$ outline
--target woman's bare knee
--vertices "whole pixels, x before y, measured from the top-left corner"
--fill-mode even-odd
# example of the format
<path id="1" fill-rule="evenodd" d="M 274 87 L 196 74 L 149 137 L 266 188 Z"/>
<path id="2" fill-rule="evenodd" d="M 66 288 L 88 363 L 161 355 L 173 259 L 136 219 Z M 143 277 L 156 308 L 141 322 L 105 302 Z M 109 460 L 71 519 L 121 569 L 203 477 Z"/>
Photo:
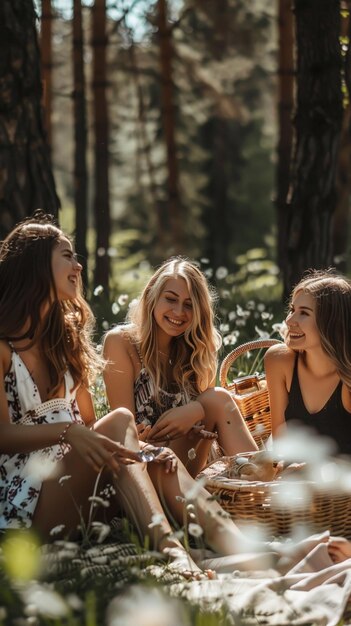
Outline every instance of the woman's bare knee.
<path id="1" fill-rule="evenodd" d="M 94 429 L 98 431 L 99 433 L 132 449 L 139 448 L 138 436 L 136 428 L 134 416 L 127 408 L 118 408 L 97 421 L 94 425 Z"/>

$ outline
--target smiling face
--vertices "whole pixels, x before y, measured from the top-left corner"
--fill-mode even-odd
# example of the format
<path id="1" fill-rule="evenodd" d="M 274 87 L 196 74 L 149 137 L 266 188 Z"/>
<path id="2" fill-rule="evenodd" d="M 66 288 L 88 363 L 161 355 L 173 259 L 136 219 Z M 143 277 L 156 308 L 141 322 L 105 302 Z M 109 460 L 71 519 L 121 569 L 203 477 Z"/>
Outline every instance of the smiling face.
<path id="1" fill-rule="evenodd" d="M 193 307 L 187 284 L 184 278 L 178 277 L 168 279 L 165 283 L 154 308 L 153 315 L 157 325 L 157 330 L 160 341 L 165 340 L 169 341 L 170 338 L 180 336 L 188 329 L 192 322 L 193 318 Z"/>
<path id="2" fill-rule="evenodd" d="M 286 322 L 288 329 L 285 341 L 290 348 L 297 350 L 304 350 L 321 347 L 321 337 L 316 323 L 315 306 L 314 297 L 300 289 L 294 295 L 291 304 L 289 312 L 286 318 Z"/>
<path id="3" fill-rule="evenodd" d="M 73 300 L 79 295 L 80 287 L 80 274 L 82 269 L 82 265 L 77 260 L 70 241 L 63 236 L 55 246 L 52 253 L 52 271 L 57 297 L 60 300 Z"/>

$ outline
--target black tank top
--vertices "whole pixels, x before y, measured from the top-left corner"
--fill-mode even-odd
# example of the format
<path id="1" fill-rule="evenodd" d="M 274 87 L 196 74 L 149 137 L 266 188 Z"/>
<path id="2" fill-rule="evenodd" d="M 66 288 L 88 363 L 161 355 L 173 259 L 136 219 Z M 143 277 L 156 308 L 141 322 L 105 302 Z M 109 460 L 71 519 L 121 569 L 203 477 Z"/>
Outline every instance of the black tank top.
<path id="1" fill-rule="evenodd" d="M 351 414 L 344 407 L 342 403 L 342 382 L 341 380 L 332 394 L 322 409 L 316 413 L 309 413 L 304 404 L 301 392 L 298 376 L 298 353 L 295 360 L 292 382 L 290 391 L 288 395 L 288 404 L 285 413 L 285 418 L 287 422 L 293 420 L 298 421 L 303 424 L 312 427 L 321 435 L 327 436 L 334 440 L 337 445 L 339 453 L 351 455 Z"/>

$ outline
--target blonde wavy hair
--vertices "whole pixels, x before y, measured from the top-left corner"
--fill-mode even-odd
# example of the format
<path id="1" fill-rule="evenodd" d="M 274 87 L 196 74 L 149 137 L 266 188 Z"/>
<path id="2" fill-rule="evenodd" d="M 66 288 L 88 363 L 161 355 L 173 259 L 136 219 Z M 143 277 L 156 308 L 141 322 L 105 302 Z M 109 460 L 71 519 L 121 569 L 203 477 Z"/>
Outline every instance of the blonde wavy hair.
<path id="1" fill-rule="evenodd" d="M 173 374 L 177 388 L 184 390 L 190 397 L 194 397 L 203 391 L 207 389 L 216 376 L 217 366 L 217 353 L 222 343 L 220 335 L 214 325 L 214 304 L 216 300 L 215 292 L 208 284 L 204 275 L 194 263 L 184 257 L 174 257 L 164 262 L 147 283 L 138 301 L 130 308 L 127 320 L 131 325 L 128 331 L 133 341 L 138 344 L 144 364 L 154 383 L 156 401 L 159 401 L 158 390 L 167 384 L 166 373 L 160 360 L 157 333 L 157 326 L 153 312 L 167 281 L 172 278 L 183 278 L 186 283 L 192 303 L 193 320 L 190 326 L 180 337 L 172 338 L 170 357 L 174 365 Z"/>
<path id="2" fill-rule="evenodd" d="M 315 303 L 315 314 L 316 322 L 320 335 L 322 347 L 334 364 L 341 379 L 351 391 L 351 281 L 331 269 L 322 271 L 312 270 L 294 287 L 291 297 L 291 302 L 298 292 L 302 291 L 311 295 Z"/>
<path id="3" fill-rule="evenodd" d="M 0 338 L 7 341 L 28 340 L 25 350 L 37 342 L 47 359 L 50 378 L 49 397 L 54 397 L 63 382 L 65 371 L 69 368 L 76 388 L 80 384 L 88 387 L 102 369 L 103 361 L 93 345 L 92 336 L 95 325 L 95 320 L 91 310 L 82 294 L 82 285 L 80 277 L 79 295 L 73 300 L 59 301 L 57 296 L 52 271 L 52 252 L 63 238 L 70 239 L 56 225 L 53 217 L 37 210 L 32 218 L 28 218 L 16 226 L 1 244 L 0 251 Z M 42 317 L 43 305 L 48 310 Z"/>

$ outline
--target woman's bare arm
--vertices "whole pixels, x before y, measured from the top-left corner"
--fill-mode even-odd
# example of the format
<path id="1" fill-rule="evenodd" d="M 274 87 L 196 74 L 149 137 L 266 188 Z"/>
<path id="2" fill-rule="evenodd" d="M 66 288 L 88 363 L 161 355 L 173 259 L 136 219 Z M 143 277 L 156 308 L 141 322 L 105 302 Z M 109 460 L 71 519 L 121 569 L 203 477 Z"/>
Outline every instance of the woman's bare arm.
<path id="1" fill-rule="evenodd" d="M 135 371 L 131 355 L 134 348 L 127 337 L 122 332 L 113 330 L 107 334 L 104 343 L 104 358 L 108 361 L 104 371 L 104 378 L 107 396 L 111 409 L 123 407 L 128 409 L 135 415 L 134 387 Z"/>
<path id="2" fill-rule="evenodd" d="M 294 360 L 294 353 L 283 344 L 279 344 L 271 347 L 266 353 L 264 361 L 267 384 L 269 393 L 272 427 L 272 433 L 274 436 L 285 423 L 285 411 L 288 404 L 288 396 L 287 379 L 291 376 Z"/>

